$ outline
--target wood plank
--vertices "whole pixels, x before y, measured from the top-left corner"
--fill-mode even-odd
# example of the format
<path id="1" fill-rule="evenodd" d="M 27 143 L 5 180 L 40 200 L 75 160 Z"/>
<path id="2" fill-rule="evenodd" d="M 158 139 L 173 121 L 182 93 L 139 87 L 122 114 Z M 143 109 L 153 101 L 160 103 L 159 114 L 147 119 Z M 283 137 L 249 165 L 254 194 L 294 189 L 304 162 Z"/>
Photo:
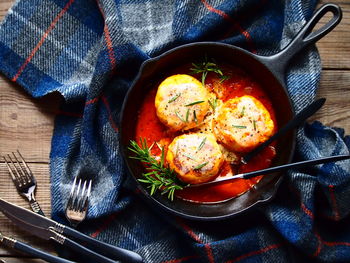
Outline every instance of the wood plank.
<path id="1" fill-rule="evenodd" d="M 37 180 L 36 198 L 45 214 L 49 215 L 51 214 L 50 193 L 49 164 L 32 163 L 28 163 L 29 166 Z M 27 201 L 18 194 L 8 172 L 7 168 L 4 163 L 0 163 L 0 197 L 10 202 L 18 205 L 22 207 L 30 209 Z M 0 231 L 6 236 L 11 236 L 20 240 L 31 244 L 37 247 L 48 248 L 47 241 L 42 240 L 32 236 L 32 235 L 20 230 L 20 229 L 13 224 L 0 212 Z M 0 256 L 7 255 L 6 256 L 19 254 L 12 250 L 6 249 L 0 246 Z"/>
<path id="2" fill-rule="evenodd" d="M 9 8 L 13 5 L 14 1 L 15 0 L 1 0 L 0 3 L 0 22 L 3 19 L 7 12 Z"/>
<path id="3" fill-rule="evenodd" d="M 331 2 L 337 4 L 342 8 L 343 16 L 342 20 L 338 26 L 331 32 L 316 43 L 319 51 L 322 62 L 323 68 L 329 68 L 350 69 L 350 44 L 350 34 L 349 30 L 350 26 L 350 1 L 346 0 L 336 0 Z M 319 6 L 329 2 L 328 0 L 323 0 L 319 2 Z M 323 18 L 320 22 L 324 22 Z M 331 16 L 327 16 L 328 18 Z"/>
<path id="4" fill-rule="evenodd" d="M 33 162 L 48 162 L 55 114 L 59 106 L 61 100 L 58 95 L 52 95 L 37 99 L 31 97 L 20 87 L 1 77 L 0 82 L 1 91 L 0 96 L 0 154 L 2 155 L 19 149 L 25 157 L 26 161 Z"/>
<path id="5" fill-rule="evenodd" d="M 327 99 L 325 105 L 309 120 L 318 120 L 322 122 L 326 125 L 340 127 L 345 129 L 346 134 L 350 134 L 350 105 L 349 101 L 350 95 L 350 71 L 344 70 L 325 70 L 322 72 L 321 83 L 317 96 L 320 97 L 324 97 Z"/>

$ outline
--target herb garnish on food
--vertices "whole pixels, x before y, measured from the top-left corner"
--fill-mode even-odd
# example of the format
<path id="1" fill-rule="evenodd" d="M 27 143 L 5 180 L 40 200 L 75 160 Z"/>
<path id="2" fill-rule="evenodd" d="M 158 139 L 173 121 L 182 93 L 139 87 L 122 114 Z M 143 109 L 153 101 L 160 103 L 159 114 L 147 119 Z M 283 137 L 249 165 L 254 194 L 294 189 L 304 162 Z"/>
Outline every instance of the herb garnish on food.
<path id="1" fill-rule="evenodd" d="M 214 112 L 217 106 L 218 99 L 216 98 L 212 100 L 208 100 L 209 105 L 210 105 Z"/>
<path id="2" fill-rule="evenodd" d="M 207 57 L 206 59 L 202 62 L 198 63 L 192 63 L 193 68 L 190 68 L 192 74 L 202 74 L 201 81 L 202 79 L 202 85 L 205 86 L 205 80 L 209 72 L 213 72 L 219 75 L 222 80 L 223 81 L 229 77 L 225 76 L 224 75 L 222 71 L 216 63 L 212 61 L 208 61 Z"/>
<path id="3" fill-rule="evenodd" d="M 245 129 L 248 127 L 246 126 L 236 125 L 232 125 L 232 127 L 240 129 Z"/>
<path id="4" fill-rule="evenodd" d="M 176 95 L 169 100 L 168 103 L 174 102 L 175 100 L 181 96 L 181 94 L 178 94 Z"/>
<path id="5" fill-rule="evenodd" d="M 164 163 L 165 158 L 164 147 L 162 147 L 161 158 L 159 163 L 155 158 L 151 156 L 150 152 L 150 148 L 147 147 L 147 143 L 146 139 L 140 139 L 141 147 L 133 140 L 130 141 L 130 147 L 127 148 L 137 155 L 128 157 L 130 158 L 139 160 L 147 165 L 146 170 L 150 171 L 142 174 L 145 179 L 139 179 L 137 180 L 143 183 L 148 184 L 148 189 L 149 187 L 151 196 L 159 190 L 162 195 L 167 194 L 168 199 L 173 200 L 175 191 L 183 189 L 185 185 L 183 184 L 177 179 L 176 174 L 173 170 L 165 166 Z"/>
<path id="6" fill-rule="evenodd" d="M 187 106 L 191 106 L 205 102 L 203 100 L 201 101 L 197 101 L 184 105 Z"/>
<path id="7" fill-rule="evenodd" d="M 183 119 L 180 115 L 178 111 L 175 111 L 176 116 L 183 122 L 185 122 L 187 121 Z"/>
<path id="8" fill-rule="evenodd" d="M 193 168 L 194 170 L 198 170 L 202 168 L 208 164 L 208 162 L 204 162 L 206 163 L 203 163 Z"/>
<path id="9" fill-rule="evenodd" d="M 205 137 L 201 142 L 197 149 L 197 151 L 201 150 L 205 144 L 207 137 Z"/>

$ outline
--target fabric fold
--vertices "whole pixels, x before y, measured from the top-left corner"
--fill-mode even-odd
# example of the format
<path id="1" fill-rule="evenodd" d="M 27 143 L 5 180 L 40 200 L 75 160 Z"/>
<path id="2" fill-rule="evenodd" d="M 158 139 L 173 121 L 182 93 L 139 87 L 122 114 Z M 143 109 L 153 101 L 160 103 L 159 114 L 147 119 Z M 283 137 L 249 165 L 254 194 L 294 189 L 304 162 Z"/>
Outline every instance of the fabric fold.
<path id="1" fill-rule="evenodd" d="M 65 100 L 56 118 L 50 157 L 50 167 L 52 202 L 52 217 L 66 224 L 64 210 L 74 176 L 81 173 L 93 178 L 93 187 L 88 219 L 80 225 L 80 230 L 96 238 L 140 253 L 147 262 L 269 262 L 350 262 L 350 229 L 346 227 L 349 223 L 350 181 L 349 161 L 290 171 L 285 177 L 275 197 L 271 202 L 229 220 L 221 222 L 195 222 L 175 217 L 145 203 L 131 179 L 127 175 L 119 149 L 119 116 L 124 97 L 143 62 L 179 45 L 199 41 L 218 41 L 238 46 L 258 55 L 272 55 L 285 47 L 315 10 L 317 0 L 266 1 L 262 0 L 233 1 L 223 0 L 153 0 L 132 1 L 108 0 L 17 0 L 0 26 L 0 69 L 3 74 L 20 85 L 35 98 L 54 92 L 60 92 Z M 318 121 L 298 129 L 296 160 L 303 160 L 338 154 L 349 154 L 350 139 L 341 129 L 322 126 Z M 320 57 L 314 45 L 301 53 L 292 61 L 287 73 L 287 85 L 297 113 L 315 98 L 321 70 Z"/>

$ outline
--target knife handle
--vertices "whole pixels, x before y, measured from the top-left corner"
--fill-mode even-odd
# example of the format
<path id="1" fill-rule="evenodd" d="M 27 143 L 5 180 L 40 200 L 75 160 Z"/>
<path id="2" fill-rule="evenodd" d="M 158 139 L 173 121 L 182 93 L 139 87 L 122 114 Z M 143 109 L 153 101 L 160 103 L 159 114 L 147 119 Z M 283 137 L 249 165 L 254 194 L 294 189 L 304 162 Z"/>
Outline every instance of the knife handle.
<path id="1" fill-rule="evenodd" d="M 63 231 L 63 235 L 64 234 L 85 243 L 87 247 L 89 247 L 102 254 L 109 257 L 120 260 L 124 262 L 136 263 L 140 263 L 144 261 L 143 260 L 142 257 L 138 254 L 132 251 L 117 247 L 97 240 L 93 238 L 81 233 L 78 231 L 68 227 L 64 227 Z"/>
<path id="2" fill-rule="evenodd" d="M 53 239 L 57 242 L 74 251 L 84 256 L 89 259 L 89 262 L 100 263 L 116 263 L 116 262 L 87 248 L 82 245 L 81 245 L 74 241 L 59 234 L 55 234 L 57 235 L 51 239 Z M 84 261 L 78 261 L 81 262 L 86 262 L 85 258 Z"/>
<path id="3" fill-rule="evenodd" d="M 17 250 L 27 254 L 36 258 L 39 258 L 44 260 L 50 263 L 73 263 L 75 262 L 71 261 L 61 258 L 52 255 L 46 252 L 39 250 L 19 241 L 11 238 L 5 237 L 7 238 L 4 237 L 3 243 L 6 245 L 11 247 Z"/>

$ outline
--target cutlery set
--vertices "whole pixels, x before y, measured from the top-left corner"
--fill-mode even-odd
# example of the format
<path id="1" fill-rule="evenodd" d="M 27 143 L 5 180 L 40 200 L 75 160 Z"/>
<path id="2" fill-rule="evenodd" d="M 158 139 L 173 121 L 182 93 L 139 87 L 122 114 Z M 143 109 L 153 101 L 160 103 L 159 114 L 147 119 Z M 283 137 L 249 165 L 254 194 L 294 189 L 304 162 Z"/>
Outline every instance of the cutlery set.
<path id="1" fill-rule="evenodd" d="M 52 240 L 72 250 L 82 256 L 80 262 L 86 262 L 87 257 L 89 262 L 104 263 L 111 263 L 120 260 L 124 262 L 142 262 L 141 256 L 137 253 L 102 242 L 88 236 L 70 227 L 66 226 L 46 217 L 35 198 L 36 181 L 30 169 L 25 161 L 19 151 L 3 157 L 13 181 L 19 194 L 25 197 L 28 201 L 33 212 L 10 203 L 0 198 L 0 211 L 16 225 L 20 228 L 36 236 L 45 240 Z M 66 216 L 72 227 L 76 227 L 79 223 L 85 219 L 88 208 L 88 203 L 91 192 L 92 184 L 92 180 L 85 180 L 75 177 L 72 185 L 65 212 Z M 187 186 L 190 187 L 198 187 L 230 181 L 239 178 L 246 179 L 264 174 L 287 170 L 293 168 L 297 168 L 349 159 L 349 155 L 334 156 L 288 164 L 261 170 L 219 178 L 213 181 L 201 184 Z M 242 158 L 242 162 L 247 162 L 251 159 L 263 148 L 287 132 L 301 124 L 324 104 L 325 99 L 319 99 L 305 108 L 275 134 L 272 138 L 252 152 Z M 5 246 L 13 248 L 37 258 L 56 263 L 70 263 L 71 261 L 61 258 L 39 250 L 12 238 L 4 236 L 0 233 L 0 242 Z"/>
<path id="2" fill-rule="evenodd" d="M 15 205 L 11 204 L 0 198 L 0 211 L 16 225 L 21 229 L 41 238 L 45 240 L 52 240 L 57 243 L 64 246 L 77 253 L 81 256 L 80 262 L 84 262 L 109 263 L 114 263 L 116 259 L 125 262 L 142 262 L 141 256 L 134 252 L 124 249 L 102 242 L 83 234 L 76 230 L 46 217 L 35 198 L 35 190 L 37 184 L 32 172 L 19 151 L 3 157 L 6 165 L 13 181 L 19 194 L 25 197 L 28 201 L 33 212 Z M 79 223 L 85 219 L 87 213 L 89 197 L 91 192 L 92 184 L 92 180 L 85 180 L 75 177 L 71 189 L 66 208 L 66 217 L 72 226 L 76 227 Z M 42 259 L 48 262 L 57 263 L 71 263 L 72 261 L 58 257 L 32 247 L 10 237 L 3 236 L 0 231 L 0 243 L 8 247 L 13 248 L 34 257 Z"/>

